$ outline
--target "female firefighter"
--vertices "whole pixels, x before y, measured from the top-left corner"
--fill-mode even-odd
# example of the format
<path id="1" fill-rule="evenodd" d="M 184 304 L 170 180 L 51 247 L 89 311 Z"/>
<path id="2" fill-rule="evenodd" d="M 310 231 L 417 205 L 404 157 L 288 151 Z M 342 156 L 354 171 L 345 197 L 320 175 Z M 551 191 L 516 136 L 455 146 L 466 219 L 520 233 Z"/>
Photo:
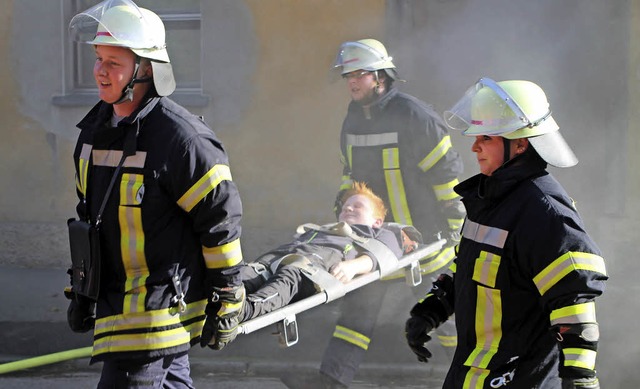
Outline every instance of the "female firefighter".
<path id="1" fill-rule="evenodd" d="M 454 190 L 461 195 L 467 213 L 452 275 L 442 274 L 426 297 L 415 305 L 406 324 L 406 335 L 409 345 L 422 362 L 432 356 L 423 344 L 429 340 L 429 332 L 455 312 L 458 345 L 443 388 L 599 388 L 595 365 L 599 333 L 594 300 L 603 293 L 607 276 L 604 261 L 597 246 L 588 234 L 571 198 L 546 168 L 548 164 L 558 167 L 572 167 L 578 160 L 560 133 L 542 88 L 532 82 L 519 80 L 496 82 L 482 77 L 444 117 L 449 126 L 475 138 L 471 151 L 476 153 L 481 173 L 457 185 Z"/>

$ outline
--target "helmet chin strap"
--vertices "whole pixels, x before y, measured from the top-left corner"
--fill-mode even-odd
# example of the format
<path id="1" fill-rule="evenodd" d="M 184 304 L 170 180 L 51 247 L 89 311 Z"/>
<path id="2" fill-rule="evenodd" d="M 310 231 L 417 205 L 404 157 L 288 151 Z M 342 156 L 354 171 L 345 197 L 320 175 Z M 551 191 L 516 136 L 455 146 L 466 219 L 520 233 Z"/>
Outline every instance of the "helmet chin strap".
<path id="1" fill-rule="evenodd" d="M 120 104 L 125 102 L 129 102 L 133 101 L 134 96 L 134 92 L 133 88 L 135 84 L 142 83 L 151 82 L 152 78 L 150 77 L 136 78 L 136 76 L 140 67 L 140 57 L 136 55 L 136 61 L 134 70 L 131 81 L 126 85 L 122 92 L 121 98 L 112 104 Z"/>
<path id="2" fill-rule="evenodd" d="M 504 147 L 503 156 L 503 165 L 510 161 L 511 157 L 510 152 L 510 140 L 506 138 L 503 137 L 503 149 Z"/>

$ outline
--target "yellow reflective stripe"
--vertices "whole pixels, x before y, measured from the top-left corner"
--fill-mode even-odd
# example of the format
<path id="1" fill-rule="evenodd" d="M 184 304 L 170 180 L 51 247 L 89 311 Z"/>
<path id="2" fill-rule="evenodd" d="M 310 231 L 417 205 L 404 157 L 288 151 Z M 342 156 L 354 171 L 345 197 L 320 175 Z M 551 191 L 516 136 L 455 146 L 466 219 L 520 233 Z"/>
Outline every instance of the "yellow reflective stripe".
<path id="1" fill-rule="evenodd" d="M 417 166 L 424 172 L 428 171 L 430 169 L 443 157 L 452 146 L 450 135 L 446 135 L 436 146 Z"/>
<path id="2" fill-rule="evenodd" d="M 219 310 L 217 313 L 218 316 L 222 317 L 231 313 L 234 313 L 240 310 L 242 307 L 243 302 L 234 303 L 228 302 L 222 302 Z"/>
<path id="3" fill-rule="evenodd" d="M 540 295 L 543 295 L 560 280 L 572 271 L 583 270 L 600 273 L 606 275 L 605 263 L 603 258 L 594 254 L 582 252 L 567 252 L 555 260 L 537 275 L 533 279 L 539 291 Z"/>
<path id="4" fill-rule="evenodd" d="M 463 385 L 463 389 L 482 389 L 484 386 L 484 382 L 487 377 L 490 373 L 490 370 L 473 367 L 470 367 L 470 369 L 465 376 L 465 379 Z"/>
<path id="5" fill-rule="evenodd" d="M 425 263 L 421 261 L 420 264 L 421 274 L 427 274 L 432 273 L 440 269 L 445 266 L 451 261 L 455 258 L 455 250 L 453 246 L 446 247 L 438 252 L 437 256 L 432 260 Z"/>
<path id="6" fill-rule="evenodd" d="M 458 178 L 444 184 L 434 185 L 432 187 L 436 196 L 437 200 L 441 201 L 446 200 L 451 200 L 460 196 L 454 191 L 454 187 L 459 184 Z"/>
<path id="7" fill-rule="evenodd" d="M 450 263 L 455 257 L 455 249 L 453 246 L 449 246 L 438 252 L 432 253 L 420 259 L 420 272 L 424 275 L 433 273 Z M 401 278 L 405 278 L 405 269 L 401 269 L 381 278 L 381 280 L 392 280 Z"/>
<path id="8" fill-rule="evenodd" d="M 83 197 L 87 195 L 86 191 L 89 163 L 91 157 L 92 145 L 87 144 L 83 144 L 79 157 L 78 164 L 78 171 L 76 175 L 76 186 L 79 192 L 82 193 Z"/>
<path id="9" fill-rule="evenodd" d="M 142 224 L 141 207 L 126 205 L 139 203 L 138 193 L 143 183 L 143 175 L 125 173 L 122 177 L 120 188 L 119 222 L 121 233 L 121 255 L 126 276 L 125 285 L 125 295 L 123 305 L 123 312 L 141 312 L 145 310 L 145 302 L 147 290 L 145 285 L 149 272 L 145 254 L 145 238 Z"/>
<path id="10" fill-rule="evenodd" d="M 216 247 L 209 247 L 203 246 L 203 251 L 206 267 L 209 269 L 219 269 L 234 266 L 240 263 L 243 260 L 240 239 L 237 239 L 233 241 Z"/>
<path id="11" fill-rule="evenodd" d="M 123 150 L 101 150 L 93 149 L 93 164 L 96 166 L 117 167 L 123 155 Z M 127 156 L 123 164 L 124 167 L 143 168 L 146 160 L 147 152 L 141 151 L 137 151 L 135 155 Z"/>
<path id="12" fill-rule="evenodd" d="M 444 347 L 456 347 L 457 345 L 457 336 L 453 335 L 452 336 L 438 335 L 438 337 L 440 344 Z"/>
<path id="13" fill-rule="evenodd" d="M 413 225 L 411 216 L 406 197 L 406 193 L 401 172 L 397 167 L 399 167 L 399 151 L 397 148 L 383 149 L 383 166 L 389 201 L 389 205 L 395 222 L 409 225 Z"/>
<path id="14" fill-rule="evenodd" d="M 204 315 L 204 309 L 207 303 L 207 299 L 203 299 L 187 304 L 186 310 L 182 312 L 174 308 L 166 308 L 141 312 L 132 312 L 109 316 L 102 318 L 96 320 L 94 334 L 97 338 L 100 335 L 106 335 L 111 332 L 119 332 L 140 329 L 148 329 L 158 327 L 166 327 L 178 325 L 182 322 L 186 322 L 198 317 Z"/>
<path id="15" fill-rule="evenodd" d="M 573 305 L 554 310 L 551 312 L 550 317 L 551 325 L 562 324 L 589 323 L 596 323 L 596 311 L 594 302 L 587 302 Z"/>
<path id="16" fill-rule="evenodd" d="M 333 334 L 333 337 L 340 339 L 352 344 L 365 350 L 369 350 L 368 349 L 371 339 L 362 334 L 342 326 L 337 325 Z"/>
<path id="17" fill-rule="evenodd" d="M 189 212 L 191 209 L 224 180 L 232 181 L 230 169 L 227 165 L 218 164 L 214 166 L 188 190 L 178 201 L 178 205 L 186 211 Z"/>
<path id="18" fill-rule="evenodd" d="M 448 218 L 447 220 L 449 228 L 452 230 L 456 231 L 460 231 L 461 228 L 464 221 L 464 218 L 456 219 L 450 219 Z"/>
<path id="19" fill-rule="evenodd" d="M 472 278 L 473 280 L 493 288 L 495 287 L 497 275 L 501 260 L 501 256 L 485 251 L 481 251 L 479 257 L 475 261 L 474 271 Z"/>
<path id="20" fill-rule="evenodd" d="M 592 350 L 587 349 L 575 348 L 566 348 L 562 350 L 564 357 L 564 366 L 571 367 L 576 367 L 591 370 L 595 370 L 595 364 L 597 352 Z"/>
<path id="21" fill-rule="evenodd" d="M 144 350 L 155 350 L 178 346 L 189 343 L 191 339 L 191 335 L 182 327 L 173 329 L 143 334 L 116 334 L 108 337 L 96 339 L 93 346 L 93 356 L 99 355 L 105 353 L 109 353 Z"/>
<path id="22" fill-rule="evenodd" d="M 500 290 L 487 288 L 478 285 L 477 290 L 476 319 L 475 325 L 476 337 L 476 347 L 471 353 L 464 364 L 467 366 L 473 366 L 482 368 L 486 368 L 496 352 L 500 341 L 502 337 L 501 321 L 502 315 L 502 303 Z"/>
<path id="23" fill-rule="evenodd" d="M 342 177 L 341 184 L 339 188 L 339 190 L 347 190 L 352 188 L 353 186 L 353 182 L 349 175 L 343 175 Z"/>
<path id="24" fill-rule="evenodd" d="M 347 162 L 350 169 L 352 169 L 353 163 L 352 164 L 353 154 L 353 146 L 351 145 L 347 145 Z"/>
<path id="25" fill-rule="evenodd" d="M 120 205 L 140 205 L 144 194 L 144 176 L 140 174 L 134 174 L 124 173 L 122 176 L 120 191 Z"/>
<path id="26" fill-rule="evenodd" d="M 467 219 L 463 227 L 462 234 L 465 238 L 475 241 L 475 242 L 487 244 L 499 248 L 503 248 L 508 236 L 508 231 L 499 228 L 482 225 Z"/>
<path id="27" fill-rule="evenodd" d="M 399 154 L 399 148 L 386 148 L 382 150 L 383 166 L 384 169 L 400 169 Z"/>
<path id="28" fill-rule="evenodd" d="M 345 138 L 347 145 L 351 146 L 360 147 L 371 147 L 389 145 L 398 143 L 398 132 L 389 132 L 391 133 L 367 134 L 363 135 L 347 134 Z"/>

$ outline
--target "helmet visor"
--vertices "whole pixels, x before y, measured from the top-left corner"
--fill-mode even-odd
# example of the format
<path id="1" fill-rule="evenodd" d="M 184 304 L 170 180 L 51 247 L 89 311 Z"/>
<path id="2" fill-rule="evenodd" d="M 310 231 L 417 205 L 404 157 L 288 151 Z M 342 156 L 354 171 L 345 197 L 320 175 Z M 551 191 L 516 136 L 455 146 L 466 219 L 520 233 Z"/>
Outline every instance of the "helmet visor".
<path id="1" fill-rule="evenodd" d="M 496 136 L 506 134 L 527 126 L 534 125 L 531 121 L 509 94 L 494 81 L 488 78 L 480 78 L 477 83 L 468 89 L 462 98 L 450 109 L 444 112 L 443 117 L 447 125 L 452 129 L 462 131 L 464 135 L 474 136 L 479 135 L 489 135 Z"/>
<path id="2" fill-rule="evenodd" d="M 74 41 L 84 43 L 127 47 L 133 49 L 164 49 L 164 37 L 150 32 L 155 31 L 139 7 L 132 0 L 106 0 L 74 16 L 69 23 L 69 29 L 70 35 Z"/>

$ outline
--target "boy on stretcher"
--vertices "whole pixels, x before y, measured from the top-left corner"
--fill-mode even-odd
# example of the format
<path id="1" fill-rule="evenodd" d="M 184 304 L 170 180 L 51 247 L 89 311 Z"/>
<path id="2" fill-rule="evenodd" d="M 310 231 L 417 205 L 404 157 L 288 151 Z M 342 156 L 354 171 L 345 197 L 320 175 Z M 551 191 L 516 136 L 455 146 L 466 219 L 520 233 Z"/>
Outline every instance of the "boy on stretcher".
<path id="1" fill-rule="evenodd" d="M 337 224 L 315 228 L 311 227 L 296 235 L 294 240 L 262 255 L 254 262 L 244 267 L 241 274 L 247 294 L 240 322 L 254 318 L 315 294 L 317 291 L 315 283 L 304 274 L 305 270 L 320 268 L 328 272 L 343 283 L 347 283 L 357 275 L 366 273 L 376 270 L 378 261 L 375 254 L 354 243 L 358 237 L 375 239 L 386 245 L 397 258 L 412 250 L 417 243 L 409 239 L 405 233 L 400 236 L 395 232 L 382 226 L 387 210 L 382 200 L 363 183 L 354 183 L 353 188 L 344 193 L 342 209 Z"/>

